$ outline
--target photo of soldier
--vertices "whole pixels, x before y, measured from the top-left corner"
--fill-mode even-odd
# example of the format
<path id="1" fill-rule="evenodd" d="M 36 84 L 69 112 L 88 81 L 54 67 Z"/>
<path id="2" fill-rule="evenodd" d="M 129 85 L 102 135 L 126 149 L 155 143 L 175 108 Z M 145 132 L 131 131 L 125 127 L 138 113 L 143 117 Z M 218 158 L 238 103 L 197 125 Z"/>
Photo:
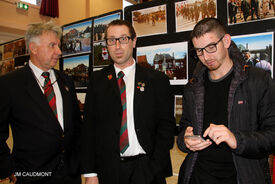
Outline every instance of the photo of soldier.
<path id="1" fill-rule="evenodd" d="M 238 8 L 237 3 L 236 5 L 236 0 L 229 0 L 228 7 L 229 16 L 230 22 L 229 20 L 230 24 L 235 23 L 236 23 L 236 18 L 237 20 L 236 16 Z"/>
<path id="2" fill-rule="evenodd" d="M 248 2 L 246 1 L 248 0 L 242 0 L 241 3 L 241 10 L 243 14 L 244 21 L 246 22 L 247 20 L 248 15 L 249 17 L 250 6 Z"/>
<path id="3" fill-rule="evenodd" d="M 159 34 L 163 34 L 167 33 L 167 27 L 166 16 L 167 18 L 166 11 L 166 5 L 158 5 L 160 6 L 156 6 L 148 8 L 132 11 L 132 22 L 133 26 L 136 31 L 137 37 L 152 35 Z"/>
<path id="4" fill-rule="evenodd" d="M 216 12 L 216 0 L 186 0 L 184 1 L 180 1 L 175 3 L 176 31 L 177 32 L 192 30 L 197 22 L 205 18 L 212 17 L 216 17 L 217 13 Z"/>
<path id="5" fill-rule="evenodd" d="M 228 24 L 235 24 L 248 22 L 266 19 L 274 19 L 275 17 L 274 4 L 274 0 L 229 0 L 227 1 L 228 9 Z"/>

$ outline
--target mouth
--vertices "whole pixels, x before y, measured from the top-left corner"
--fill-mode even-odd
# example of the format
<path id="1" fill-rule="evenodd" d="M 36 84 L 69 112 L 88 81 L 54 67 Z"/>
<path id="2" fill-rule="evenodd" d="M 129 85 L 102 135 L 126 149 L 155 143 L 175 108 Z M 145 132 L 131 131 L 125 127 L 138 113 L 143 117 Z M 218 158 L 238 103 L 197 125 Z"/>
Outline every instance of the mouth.
<path id="1" fill-rule="evenodd" d="M 53 58 L 53 61 L 58 62 L 59 58 Z"/>
<path id="2" fill-rule="evenodd" d="M 115 53 L 116 57 L 120 58 L 121 57 L 123 56 L 123 53 L 121 52 L 117 53 Z"/>
<path id="3" fill-rule="evenodd" d="M 213 61 L 206 61 L 207 65 L 209 66 L 213 66 L 215 63 L 215 61 L 211 60 Z"/>

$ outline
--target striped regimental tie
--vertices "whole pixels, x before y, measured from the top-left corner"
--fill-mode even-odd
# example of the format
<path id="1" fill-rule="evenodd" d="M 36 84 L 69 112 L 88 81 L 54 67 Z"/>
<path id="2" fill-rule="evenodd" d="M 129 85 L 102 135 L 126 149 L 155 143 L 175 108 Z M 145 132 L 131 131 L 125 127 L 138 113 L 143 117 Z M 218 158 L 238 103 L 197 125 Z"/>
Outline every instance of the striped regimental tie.
<path id="1" fill-rule="evenodd" d="M 48 101 L 48 102 L 56 117 L 57 119 L 58 117 L 56 105 L 56 98 L 53 88 L 51 81 L 49 77 L 49 72 L 43 72 L 42 75 L 45 79 L 44 84 L 43 90 L 44 88 L 44 93 Z"/>
<path id="2" fill-rule="evenodd" d="M 121 70 L 118 74 L 118 78 L 117 80 L 120 91 L 121 100 L 123 113 L 122 114 L 122 118 L 120 134 L 120 152 L 123 153 L 126 151 L 129 146 L 128 132 L 127 127 L 127 111 L 126 94 L 126 88 L 124 80 L 123 81 L 124 74 Z"/>

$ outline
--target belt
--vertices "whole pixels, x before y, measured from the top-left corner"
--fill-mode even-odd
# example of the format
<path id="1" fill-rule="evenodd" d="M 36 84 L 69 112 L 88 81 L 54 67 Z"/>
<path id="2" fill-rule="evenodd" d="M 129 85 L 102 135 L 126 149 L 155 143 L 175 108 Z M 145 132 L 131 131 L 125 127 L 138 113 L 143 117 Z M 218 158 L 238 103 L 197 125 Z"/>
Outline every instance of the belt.
<path id="1" fill-rule="evenodd" d="M 135 161 L 147 155 L 145 154 L 141 154 L 133 156 L 120 157 L 120 161 L 122 162 L 126 162 Z"/>

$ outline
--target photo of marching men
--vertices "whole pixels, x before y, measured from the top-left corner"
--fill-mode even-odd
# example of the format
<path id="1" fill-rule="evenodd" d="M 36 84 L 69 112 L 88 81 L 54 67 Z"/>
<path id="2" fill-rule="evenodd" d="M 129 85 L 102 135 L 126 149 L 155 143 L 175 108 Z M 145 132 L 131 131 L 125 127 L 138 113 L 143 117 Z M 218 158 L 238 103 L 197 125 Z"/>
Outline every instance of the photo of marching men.
<path id="1" fill-rule="evenodd" d="M 150 35 L 163 34 L 167 33 L 167 25 L 166 18 L 167 20 L 166 9 L 166 5 L 158 5 L 160 6 L 156 6 L 148 8 L 132 11 L 132 23 L 137 35 L 137 37 L 146 36 Z"/>
<path id="2" fill-rule="evenodd" d="M 270 19 L 275 18 L 275 12 L 274 10 L 275 0 L 228 0 L 228 23 L 229 25 L 239 23 L 243 23 L 247 22 L 260 20 L 265 19 Z"/>
<path id="3" fill-rule="evenodd" d="M 217 15 L 216 4 L 216 0 L 186 0 L 184 1 L 180 1 L 175 3 L 176 31 L 177 32 L 192 30 L 197 22 L 205 18 L 212 17 L 216 17 Z"/>

